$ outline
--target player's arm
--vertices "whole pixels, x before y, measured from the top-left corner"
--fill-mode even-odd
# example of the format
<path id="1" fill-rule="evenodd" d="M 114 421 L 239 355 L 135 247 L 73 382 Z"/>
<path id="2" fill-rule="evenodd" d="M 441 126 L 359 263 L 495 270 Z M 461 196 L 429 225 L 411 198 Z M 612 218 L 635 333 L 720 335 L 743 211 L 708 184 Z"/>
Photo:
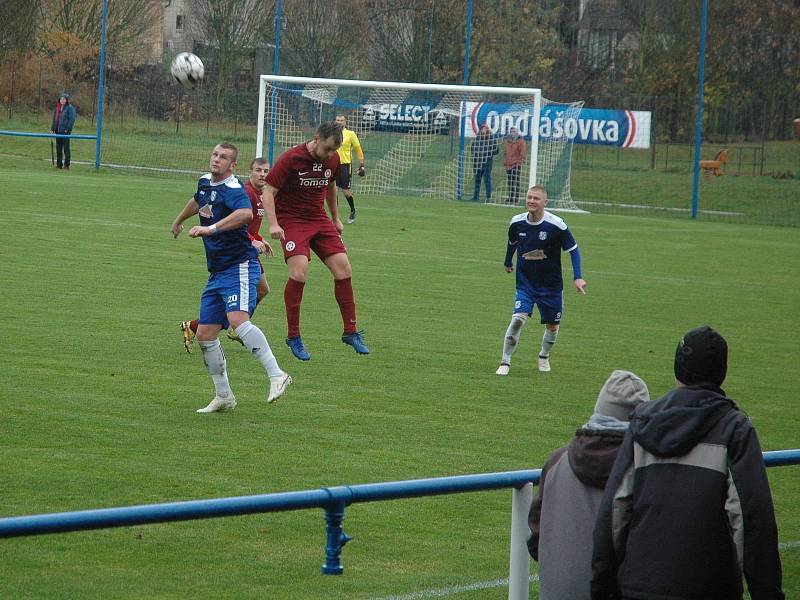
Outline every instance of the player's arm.
<path id="1" fill-rule="evenodd" d="M 262 202 L 268 225 L 268 230 L 271 238 L 283 240 L 286 237 L 284 231 L 277 221 L 275 205 L 275 197 L 279 189 L 269 184 L 265 184 L 262 193 Z"/>
<path id="2" fill-rule="evenodd" d="M 251 208 L 241 208 L 235 210 L 229 215 L 216 223 L 209 226 L 204 226 L 198 225 L 191 228 L 189 232 L 190 237 L 197 237 L 212 236 L 223 232 L 233 230 L 245 226 L 251 221 L 253 217 Z"/>
<path id="3" fill-rule="evenodd" d="M 176 239 L 183 229 L 184 228 L 183 223 L 185 220 L 199 212 L 199 206 L 193 196 L 179 214 L 174 221 L 171 227 L 171 232 Z"/>
<path id="4" fill-rule="evenodd" d="M 577 291 L 582 294 L 586 294 L 586 282 L 582 277 L 582 258 L 578 247 L 576 246 L 569 252 L 571 257 L 574 281 L 574 285 Z"/>
<path id="5" fill-rule="evenodd" d="M 513 272 L 513 257 L 517 249 L 518 241 L 515 230 L 514 230 L 513 226 L 509 228 L 508 237 L 508 241 L 504 263 L 505 270 L 509 273 Z"/>
<path id="6" fill-rule="evenodd" d="M 328 185 L 326 196 L 326 203 L 328 207 L 330 218 L 339 233 L 343 232 L 343 225 L 338 215 L 338 192 L 335 179 L 332 179 Z"/>
<path id="7" fill-rule="evenodd" d="M 365 175 L 365 160 L 363 151 L 358 138 L 356 134 L 353 134 L 353 148 L 355 149 L 359 162 L 359 166 L 357 170 L 357 174 L 362 177 Z"/>

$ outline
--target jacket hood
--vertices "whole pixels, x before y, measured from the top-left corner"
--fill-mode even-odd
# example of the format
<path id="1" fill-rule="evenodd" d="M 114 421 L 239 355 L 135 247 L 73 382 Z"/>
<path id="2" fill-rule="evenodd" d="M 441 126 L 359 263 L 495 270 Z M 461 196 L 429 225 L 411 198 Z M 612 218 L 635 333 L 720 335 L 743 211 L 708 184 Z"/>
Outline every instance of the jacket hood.
<path id="1" fill-rule="evenodd" d="M 567 449 L 569 464 L 576 477 L 585 485 L 601 489 L 605 487 L 619 449 L 624 438 L 625 432 L 620 430 L 599 430 L 579 429 Z"/>
<path id="2" fill-rule="evenodd" d="M 631 417 L 630 430 L 634 440 L 648 451 L 657 456 L 671 457 L 685 454 L 705 437 L 708 432 L 729 412 L 737 409 L 735 402 L 726 396 L 723 390 L 715 387 L 691 386 L 673 389 L 657 401 L 640 405 Z"/>

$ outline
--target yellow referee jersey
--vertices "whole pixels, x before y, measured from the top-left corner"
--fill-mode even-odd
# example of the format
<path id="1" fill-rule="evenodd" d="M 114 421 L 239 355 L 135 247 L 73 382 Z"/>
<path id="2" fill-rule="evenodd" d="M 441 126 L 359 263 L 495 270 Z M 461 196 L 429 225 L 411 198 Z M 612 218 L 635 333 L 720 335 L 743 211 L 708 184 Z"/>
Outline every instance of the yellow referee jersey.
<path id="1" fill-rule="evenodd" d="M 338 152 L 341 164 L 352 164 L 352 150 L 355 150 L 359 160 L 362 164 L 364 161 L 364 155 L 357 134 L 353 131 L 343 127 L 343 142 L 336 152 Z"/>

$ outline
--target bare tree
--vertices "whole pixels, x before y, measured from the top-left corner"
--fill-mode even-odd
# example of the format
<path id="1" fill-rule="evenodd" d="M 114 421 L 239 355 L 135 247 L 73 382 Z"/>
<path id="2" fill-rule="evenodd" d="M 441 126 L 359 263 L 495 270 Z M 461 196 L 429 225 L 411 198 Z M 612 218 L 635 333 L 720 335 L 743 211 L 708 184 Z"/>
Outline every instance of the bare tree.
<path id="1" fill-rule="evenodd" d="M 355 52 L 361 48 L 358 3 L 354 0 L 289 0 L 284 4 L 285 16 L 285 25 L 281 53 L 281 58 L 290 73 L 298 76 L 321 77 L 333 77 L 342 75 L 343 67 Z"/>
<path id="2" fill-rule="evenodd" d="M 12 116 L 16 90 L 17 69 L 25 60 L 28 54 L 34 46 L 36 34 L 39 26 L 38 12 L 36 3 L 30 0 L 2 0 L 3 16 L 0 20 L 0 60 L 9 60 L 11 67 L 11 86 L 8 105 L 8 118 Z"/>
<path id="3" fill-rule="evenodd" d="M 217 55 L 215 85 L 215 93 L 217 110 L 221 110 L 224 105 L 225 92 L 230 80 L 234 76 L 238 64 L 246 50 L 264 46 L 273 40 L 275 8 L 275 1 L 251 0 L 196 0 L 194 7 L 193 20 L 188 24 L 196 38 L 203 40 L 215 49 Z"/>

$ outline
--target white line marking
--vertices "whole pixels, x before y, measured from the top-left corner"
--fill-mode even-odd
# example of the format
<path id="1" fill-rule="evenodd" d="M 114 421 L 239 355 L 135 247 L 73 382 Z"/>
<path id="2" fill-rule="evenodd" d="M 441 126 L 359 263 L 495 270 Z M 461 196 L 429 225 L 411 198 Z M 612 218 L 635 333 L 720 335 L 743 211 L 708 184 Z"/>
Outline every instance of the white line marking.
<path id="1" fill-rule="evenodd" d="M 418 600 L 430 598 L 445 597 L 464 592 L 497 588 L 507 586 L 509 582 L 507 578 L 494 580 L 478 582 L 471 584 L 467 584 L 436 589 L 425 590 L 404 595 L 395 595 L 371 599 L 373 600 Z M 538 581 L 538 575 L 531 575 L 529 582 Z"/>
<path id="2" fill-rule="evenodd" d="M 497 588 L 507 586 L 509 582 L 507 578 L 446 587 L 444 588 L 424 590 L 403 595 L 395 595 L 371 598 L 373 600 L 422 600 L 430 598 L 438 598 L 451 596 L 465 592 Z M 800 547 L 800 541 L 778 543 L 779 551 L 785 551 L 791 549 Z M 529 582 L 534 582 L 538 581 L 538 574 L 530 575 Z"/>

